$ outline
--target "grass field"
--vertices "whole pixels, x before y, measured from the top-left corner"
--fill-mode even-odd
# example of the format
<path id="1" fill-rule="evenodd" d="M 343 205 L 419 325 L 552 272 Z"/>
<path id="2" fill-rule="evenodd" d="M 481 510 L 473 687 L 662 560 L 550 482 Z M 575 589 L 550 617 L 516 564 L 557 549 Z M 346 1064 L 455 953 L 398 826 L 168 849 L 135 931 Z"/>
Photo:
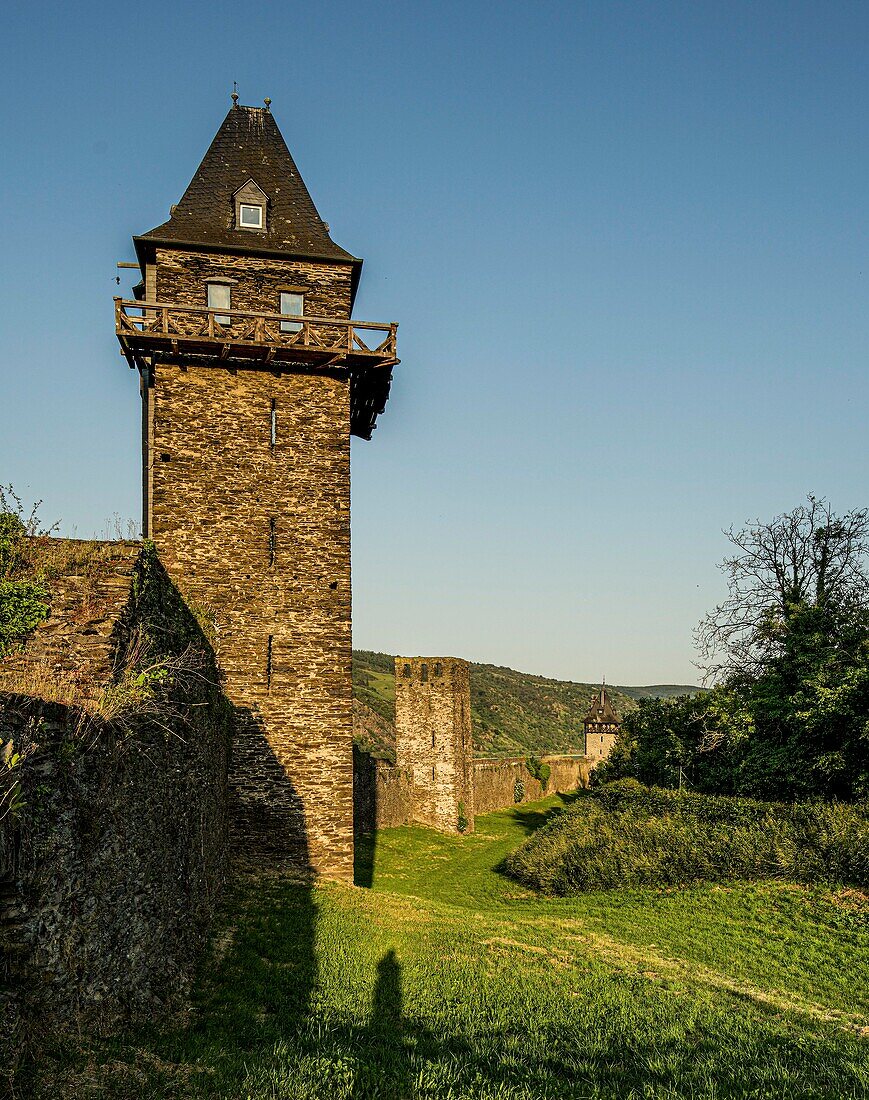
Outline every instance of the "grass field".
<path id="1" fill-rule="evenodd" d="M 312 890 L 267 877 L 239 882 L 226 905 L 189 1014 L 168 1032 L 144 1032 L 119 1043 L 69 1044 L 42 1068 L 42 1097 L 216 1097 L 246 1100 L 289 1098 L 430 1098 L 490 1100 L 553 1098 L 869 1097 L 869 899 L 857 892 L 761 883 L 585 894 L 573 899 L 537 898 L 498 872 L 500 862 L 561 803 L 555 798 L 478 818 L 476 834 L 459 839 L 412 827 L 384 831 L 359 849 L 358 879 L 369 888 L 326 886 Z"/>

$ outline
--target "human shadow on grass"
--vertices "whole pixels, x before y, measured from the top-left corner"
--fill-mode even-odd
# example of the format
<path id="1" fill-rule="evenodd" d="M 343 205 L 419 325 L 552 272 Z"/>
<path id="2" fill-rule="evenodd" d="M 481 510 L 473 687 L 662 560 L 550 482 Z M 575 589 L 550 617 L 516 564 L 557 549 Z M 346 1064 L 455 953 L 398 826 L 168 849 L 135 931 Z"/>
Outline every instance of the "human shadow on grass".
<path id="1" fill-rule="evenodd" d="M 576 1097 L 579 1083 L 607 1095 L 626 1095 L 628 1090 L 693 1090 L 705 1096 L 713 1076 L 722 1095 L 741 1096 L 756 1074 L 769 1096 L 819 1098 L 831 1095 L 856 1095 L 862 1078 L 852 1050 L 826 1049 L 823 1067 L 799 1034 L 785 1035 L 773 1019 L 768 1029 L 738 1027 L 720 1034 L 721 1013 L 671 1010 L 653 987 L 632 977 L 615 975 L 584 986 L 573 1011 L 556 1011 L 552 1023 L 530 1022 L 520 1013 L 492 1018 L 489 1028 L 480 1028 L 462 1005 L 454 1013 L 435 1009 L 425 1022 L 407 1013 L 402 967 L 394 948 L 386 950 L 378 960 L 371 1002 L 337 1008 L 313 998 L 318 972 L 313 942 L 317 915 L 310 888 L 280 880 L 248 899 L 242 930 L 223 963 L 210 995 L 199 1002 L 194 1055 L 189 1032 L 181 1061 L 212 1066 L 222 1076 L 210 1094 L 224 1098 L 341 1097 L 348 1100 L 408 1100 L 416 1095 L 458 1095 Z M 791 1090 L 773 1091 L 775 1067 L 786 1067 Z M 452 996 L 475 998 L 480 991 L 473 989 Z M 640 1025 L 654 1021 L 663 1026 L 650 1032 Z M 360 951 L 356 968 L 369 965 Z"/>
<path id="2" fill-rule="evenodd" d="M 402 1012 L 401 968 L 394 951 L 390 948 L 379 962 L 368 1027 L 360 1032 L 354 1045 L 357 1051 L 377 1052 L 380 1057 L 370 1059 L 357 1067 L 351 1095 L 352 1100 L 368 1100 L 373 1096 L 395 1096 L 397 1100 L 411 1095 L 412 1066 L 405 1033 L 405 1023 Z M 387 1051 L 389 1058 L 382 1058 Z"/>
<path id="3" fill-rule="evenodd" d="M 258 1100 L 281 1096 L 334 1097 L 346 1100 L 409 1100 L 418 1095 L 547 1097 L 551 1100 L 572 1100 L 579 1095 L 676 1095 L 702 1095 L 741 1096 L 749 1094 L 798 1100 L 825 1100 L 830 1096 L 858 1096 L 867 1079 L 854 1060 L 854 1050 L 826 1050 L 823 1057 L 799 1035 L 785 1035 L 774 1020 L 766 1032 L 744 1027 L 721 1035 L 722 1015 L 690 1012 L 675 1021 L 662 1004 L 649 1004 L 647 1015 L 633 1010 L 645 995 L 627 979 L 630 1007 L 618 998 L 597 1004 L 598 986 L 589 989 L 574 1018 L 531 1025 L 519 1014 L 484 1029 L 466 1019 L 474 1038 L 455 1033 L 464 1017 L 459 1011 L 454 1021 L 440 1014 L 438 1031 L 405 1014 L 401 965 L 392 949 L 380 958 L 369 1014 L 356 1020 L 311 1017 L 287 1021 L 286 1036 L 242 1082 L 239 1094 Z M 653 1032 L 636 1025 L 654 1021 L 663 1026 Z"/>

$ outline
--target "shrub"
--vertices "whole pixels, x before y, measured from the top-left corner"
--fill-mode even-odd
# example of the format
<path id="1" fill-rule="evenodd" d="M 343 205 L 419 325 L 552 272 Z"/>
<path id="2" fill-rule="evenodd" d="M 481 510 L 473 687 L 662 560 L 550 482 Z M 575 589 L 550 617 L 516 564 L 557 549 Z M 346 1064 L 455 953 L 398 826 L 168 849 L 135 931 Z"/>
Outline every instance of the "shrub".
<path id="1" fill-rule="evenodd" d="M 42 572 L 33 570 L 27 560 L 30 537 L 39 533 L 37 513 L 38 505 L 34 505 L 29 517 L 25 517 L 21 502 L 9 486 L 0 486 L 0 659 L 9 652 L 47 616 L 49 606 L 47 590 Z"/>
<path id="2" fill-rule="evenodd" d="M 48 610 L 48 592 L 44 585 L 37 581 L 4 580 L 0 580 L 0 659 L 9 652 L 46 617 Z"/>
<path id="3" fill-rule="evenodd" d="M 459 833 L 463 834 L 469 829 L 469 822 L 466 813 L 465 804 L 462 802 L 458 802 L 458 809 L 457 826 Z"/>
<path id="4" fill-rule="evenodd" d="M 523 779 L 517 778 L 514 784 L 514 788 L 513 795 L 515 803 L 521 803 L 525 797 L 525 784 Z"/>
<path id="5" fill-rule="evenodd" d="M 647 788 L 629 778 L 591 792 L 528 840 L 506 860 L 509 874 L 541 891 L 565 895 L 591 890 L 643 885 L 673 885 L 693 882 L 745 879 L 782 879 L 805 883 L 822 882 L 869 887 L 869 804 L 777 803 Z"/>
<path id="6" fill-rule="evenodd" d="M 548 781 L 551 775 L 551 770 L 550 765 L 544 762 L 535 756 L 529 756 L 526 762 L 526 766 L 530 774 L 541 783 L 544 792 L 547 788 Z"/>

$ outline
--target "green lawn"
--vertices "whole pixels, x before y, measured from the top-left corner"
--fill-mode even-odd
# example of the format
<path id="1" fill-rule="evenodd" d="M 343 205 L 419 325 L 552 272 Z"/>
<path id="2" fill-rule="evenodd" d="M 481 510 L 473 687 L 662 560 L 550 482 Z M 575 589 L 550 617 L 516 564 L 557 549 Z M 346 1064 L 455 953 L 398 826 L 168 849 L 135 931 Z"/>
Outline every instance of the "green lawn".
<path id="1" fill-rule="evenodd" d="M 500 862 L 560 801 L 551 800 L 478 818 L 474 836 L 448 838 L 416 827 L 384 831 L 359 850 L 359 879 L 371 888 L 324 887 L 311 890 L 270 877 L 239 883 L 227 903 L 188 1018 L 173 1030 L 66 1050 L 42 1069 L 45 1097 L 216 1097 L 249 1100 L 288 1098 L 495 1098 L 869 1097 L 869 900 L 855 892 L 814 890 L 778 884 L 598 893 L 575 899 L 537 899 L 497 872 Z"/>

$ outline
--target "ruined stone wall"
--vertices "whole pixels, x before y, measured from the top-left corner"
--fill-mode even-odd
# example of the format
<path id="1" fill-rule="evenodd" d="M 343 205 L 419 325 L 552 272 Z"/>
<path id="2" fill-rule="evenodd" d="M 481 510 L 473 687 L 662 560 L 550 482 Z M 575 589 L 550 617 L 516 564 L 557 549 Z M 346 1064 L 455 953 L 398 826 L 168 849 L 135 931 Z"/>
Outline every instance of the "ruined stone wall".
<path id="1" fill-rule="evenodd" d="M 147 399 L 150 533 L 169 572 L 189 600 L 215 615 L 216 646 L 226 691 L 240 713 L 231 773 L 235 842 L 240 851 L 286 862 L 291 867 L 352 880 L 352 741 L 349 382 L 339 373 L 224 368 L 159 364 Z M 232 308 L 276 311 L 280 286 L 309 286 L 306 312 L 348 317 L 350 305 L 350 267 L 165 250 L 157 254 L 156 292 L 159 300 L 205 305 L 205 279 L 224 274 L 239 280 L 233 287 Z"/>
<path id="2" fill-rule="evenodd" d="M 25 675 L 37 663 L 52 676 L 83 685 L 103 685 L 113 677 L 116 656 L 113 636 L 129 602 L 133 574 L 142 549 L 142 543 L 130 541 L 113 542 L 52 538 L 33 540 L 42 545 L 48 573 L 53 576 L 50 582 L 51 595 L 48 616 L 28 640 L 25 648 L 4 658 L 0 667 L 0 689 L 15 690 L 16 672 Z"/>
<path id="3" fill-rule="evenodd" d="M 590 763 L 585 757 L 571 756 L 544 756 L 542 760 L 550 766 L 551 772 L 545 791 L 540 782 L 529 773 L 524 757 L 498 760 L 474 760 L 474 792 L 476 813 L 481 814 L 507 807 L 517 802 L 531 802 L 555 793 L 567 793 L 589 785 Z M 521 782 L 524 793 L 520 800 L 515 798 L 517 782 Z"/>
<path id="4" fill-rule="evenodd" d="M 395 690 L 396 766 L 412 775 L 414 819 L 422 823 L 449 832 L 456 832 L 458 819 L 462 810 L 469 829 L 473 829 L 474 801 L 470 707 L 469 667 L 465 661 L 454 658 L 414 658 L 396 657 Z"/>
<path id="5" fill-rule="evenodd" d="M 0 662 L 0 754 L 5 761 L 4 792 L 16 787 L 21 803 L 0 821 L 0 917 L 6 996 L 0 999 L 7 1051 L 19 1050 L 26 1041 L 68 1029 L 114 1030 L 119 1024 L 150 1019 L 179 1003 L 188 987 L 224 877 L 227 833 L 226 784 L 233 712 L 221 693 L 211 647 L 153 554 L 146 549 L 133 568 L 124 566 L 127 554 L 100 565 L 97 576 L 56 583 L 51 616 L 15 662 Z M 7 671 L 12 683 L 29 674 L 34 685 L 51 685 L 50 672 L 60 654 L 65 672 L 75 672 L 75 646 L 62 645 L 64 608 L 71 638 L 88 633 L 88 624 L 114 623 L 101 636 L 103 659 L 97 662 L 93 644 L 83 655 L 80 682 L 68 678 L 55 682 L 61 691 L 74 691 L 83 703 L 55 701 L 2 690 Z M 121 613 L 107 616 L 98 594 L 107 591 L 110 604 L 125 567 L 127 599 Z M 92 678 L 96 667 L 112 670 L 101 684 Z M 21 762 L 9 770 L 14 753 Z M 83 598 L 69 601 L 74 589 Z"/>

